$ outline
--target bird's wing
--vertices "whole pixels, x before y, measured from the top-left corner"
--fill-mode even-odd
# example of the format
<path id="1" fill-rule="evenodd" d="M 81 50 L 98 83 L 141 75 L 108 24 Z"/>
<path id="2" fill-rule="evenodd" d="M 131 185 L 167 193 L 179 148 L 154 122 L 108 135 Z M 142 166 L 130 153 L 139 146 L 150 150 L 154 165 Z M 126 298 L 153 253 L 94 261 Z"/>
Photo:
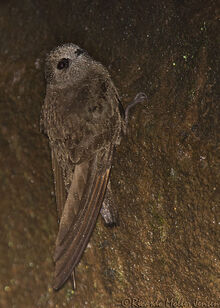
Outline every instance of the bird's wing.
<path id="1" fill-rule="evenodd" d="M 75 167 L 71 184 L 60 222 L 58 236 L 57 236 L 55 253 L 54 258 L 56 264 L 55 271 L 54 289 L 59 289 L 69 277 L 79 261 L 88 242 L 95 225 L 102 203 L 109 177 L 112 154 L 112 150 L 110 147 L 104 151 L 97 152 L 92 160 L 83 162 Z M 79 208 L 77 214 L 75 212 L 75 208 Z"/>
<path id="2" fill-rule="evenodd" d="M 57 209 L 59 220 L 61 219 L 64 206 L 66 201 L 67 195 L 63 178 L 63 173 L 61 168 L 58 162 L 55 154 L 53 148 L 51 151 L 52 163 L 52 167 L 54 175 L 55 185 L 56 201 L 57 205 Z M 74 290 L 76 286 L 75 277 L 75 273 L 74 268 L 71 274 L 71 279 Z M 75 209 L 75 213 L 77 210 L 78 209 Z"/>
<path id="3" fill-rule="evenodd" d="M 52 164 L 52 168 L 54 173 L 55 189 L 56 199 L 58 215 L 59 219 L 61 218 L 63 209 L 66 201 L 66 192 L 63 177 L 62 170 L 56 158 L 56 156 L 53 149 L 51 150 Z"/>

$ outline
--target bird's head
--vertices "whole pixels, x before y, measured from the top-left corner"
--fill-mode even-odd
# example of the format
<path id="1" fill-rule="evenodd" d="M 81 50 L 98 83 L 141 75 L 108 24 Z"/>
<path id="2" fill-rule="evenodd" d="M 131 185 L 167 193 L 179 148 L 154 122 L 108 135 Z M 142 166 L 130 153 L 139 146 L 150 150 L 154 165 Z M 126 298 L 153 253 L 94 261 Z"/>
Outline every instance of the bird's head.
<path id="1" fill-rule="evenodd" d="M 88 54 L 85 50 L 82 49 L 78 46 L 71 43 L 69 44 L 65 44 L 56 48 L 49 53 L 46 59 L 45 73 L 46 79 L 48 84 L 55 85 L 58 87 L 63 88 L 83 78 L 93 62 L 92 58 Z"/>

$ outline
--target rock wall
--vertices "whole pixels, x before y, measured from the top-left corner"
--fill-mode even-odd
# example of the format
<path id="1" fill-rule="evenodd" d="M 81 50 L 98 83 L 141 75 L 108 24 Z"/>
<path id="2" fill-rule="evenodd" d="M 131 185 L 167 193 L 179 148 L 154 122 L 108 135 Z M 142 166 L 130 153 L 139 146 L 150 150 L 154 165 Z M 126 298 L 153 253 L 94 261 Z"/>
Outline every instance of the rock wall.
<path id="1" fill-rule="evenodd" d="M 217 1 L 160 0 L 138 1 L 67 0 L 45 1 L 24 0 L 20 1 L 1 1 L 0 6 L 0 171 L 0 235 L 0 306 L 16 308 L 25 307 L 93 307 L 195 307 L 203 305 L 217 307 L 220 293 L 219 274 L 219 142 L 219 54 L 218 23 L 219 13 Z M 57 293 L 51 290 L 54 266 L 52 257 L 57 230 L 57 218 L 48 139 L 39 133 L 39 116 L 45 93 L 44 62 L 46 53 L 56 46 L 66 42 L 74 42 L 87 50 L 95 58 L 107 66 L 122 98 L 125 107 L 137 92 L 144 91 L 148 96 L 148 101 L 133 110 L 129 125 L 128 135 L 116 149 L 111 177 L 120 218 L 120 225 L 112 229 L 106 228 L 100 217 L 88 247 L 77 269 L 78 291 L 72 292 L 70 283 Z"/>

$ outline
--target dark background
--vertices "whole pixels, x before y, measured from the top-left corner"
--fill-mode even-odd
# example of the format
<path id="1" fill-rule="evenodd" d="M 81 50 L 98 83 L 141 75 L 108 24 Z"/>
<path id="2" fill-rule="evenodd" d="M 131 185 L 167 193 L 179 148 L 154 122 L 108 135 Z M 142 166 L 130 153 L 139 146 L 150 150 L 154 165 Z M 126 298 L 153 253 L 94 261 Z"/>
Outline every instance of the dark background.
<path id="1" fill-rule="evenodd" d="M 76 308 L 131 307 L 132 298 L 139 300 L 133 303 L 134 307 L 166 303 L 171 307 L 171 301 L 183 306 L 217 303 L 220 293 L 219 268 L 219 180 L 219 97 L 217 92 L 219 85 L 219 13 L 217 1 L 142 0 L 138 1 L 70 0 L 43 1 L 23 0 L 19 1 L 1 1 L 0 6 L 0 229 L 0 306 L 12 308 L 29 307 L 72 307 Z M 58 294 L 51 289 L 54 267 L 52 258 L 57 230 L 57 218 L 48 139 L 39 133 L 39 116 L 45 93 L 44 62 L 46 53 L 58 45 L 67 42 L 72 42 L 86 49 L 89 54 L 107 66 L 125 107 L 140 90 L 148 94 L 148 101 L 136 107 L 132 112 L 128 135 L 116 149 L 112 171 L 112 185 L 120 217 L 120 227 L 107 229 L 100 218 L 89 245 L 77 270 L 78 289 L 73 294 L 69 281 Z"/>

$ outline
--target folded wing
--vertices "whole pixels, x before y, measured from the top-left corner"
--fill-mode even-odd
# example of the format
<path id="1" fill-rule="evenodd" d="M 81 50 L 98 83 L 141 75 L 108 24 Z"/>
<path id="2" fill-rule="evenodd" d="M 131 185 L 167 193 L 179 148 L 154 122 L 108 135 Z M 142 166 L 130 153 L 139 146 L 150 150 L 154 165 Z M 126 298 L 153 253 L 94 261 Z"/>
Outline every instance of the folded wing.
<path id="1" fill-rule="evenodd" d="M 56 242 L 56 246 L 54 258 L 56 264 L 55 271 L 54 289 L 59 289 L 70 276 L 79 261 L 88 242 L 95 225 L 102 203 L 109 177 L 112 154 L 112 150 L 109 146 L 107 149 L 97 152 L 90 161 L 86 161 L 76 166 L 73 175 L 71 184 L 66 201 L 63 208 L 62 207 L 64 196 L 62 187 L 56 189 L 56 194 L 58 198 L 58 212 L 62 212 L 60 221 L 59 230 Z M 57 173 L 62 170 L 58 170 Z"/>

